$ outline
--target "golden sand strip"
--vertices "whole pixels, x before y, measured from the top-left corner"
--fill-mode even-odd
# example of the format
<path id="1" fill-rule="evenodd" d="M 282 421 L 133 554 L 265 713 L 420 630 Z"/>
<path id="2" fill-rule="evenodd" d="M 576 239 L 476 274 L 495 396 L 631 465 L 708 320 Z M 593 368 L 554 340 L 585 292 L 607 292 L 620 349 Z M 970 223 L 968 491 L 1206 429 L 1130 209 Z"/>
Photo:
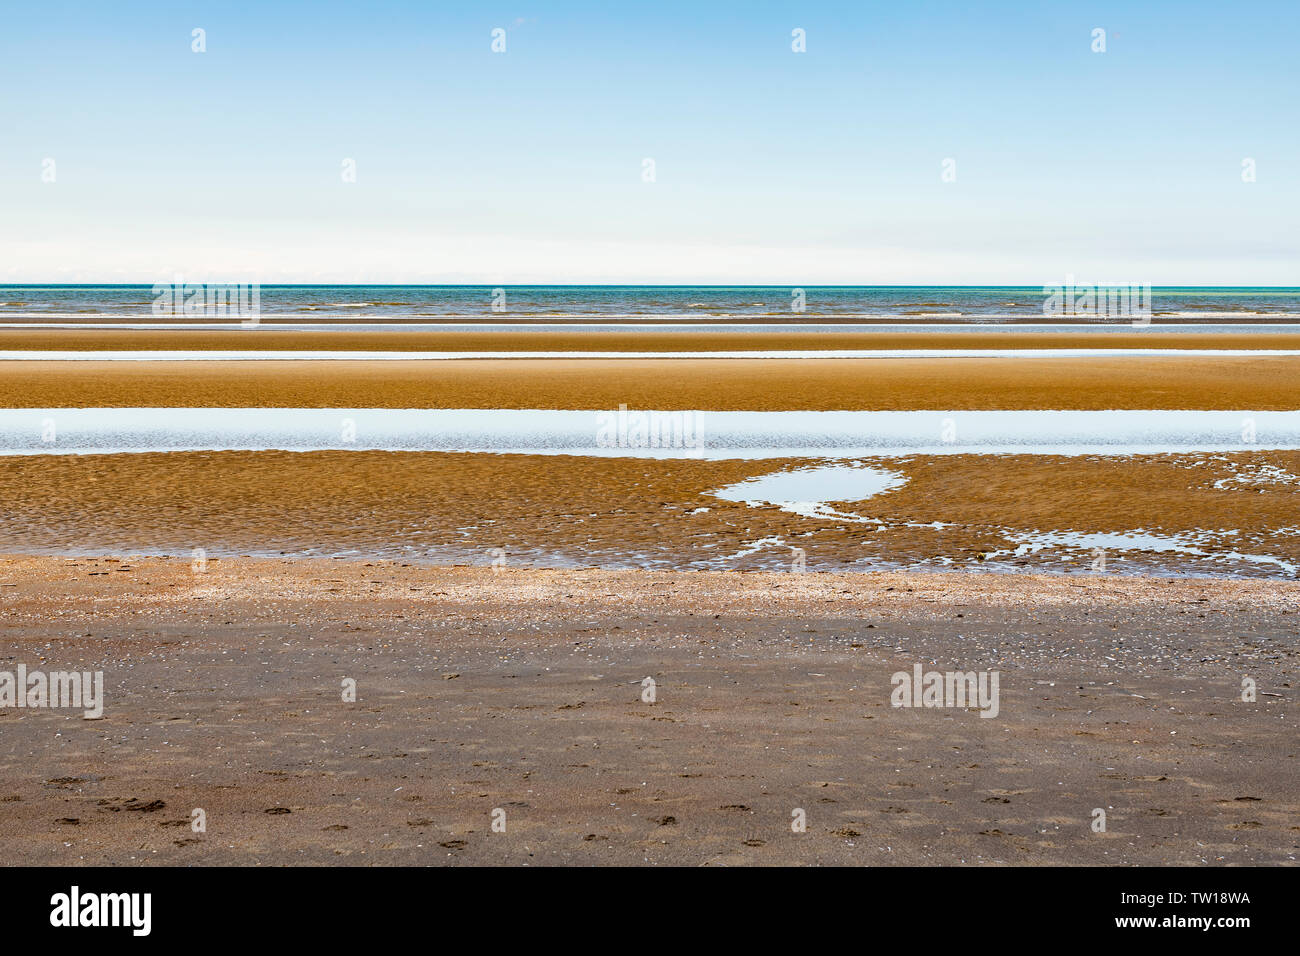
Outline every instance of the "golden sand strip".
<path id="1" fill-rule="evenodd" d="M 1099 358 L 928 358 L 807 361 L 781 359 L 537 359 L 440 362 L 399 361 L 125 362 L 0 362 L 0 407 L 323 407 L 613 409 L 624 403 L 633 408 L 721 410 L 1094 409 L 1200 409 L 1291 410 L 1300 408 L 1300 357 L 1191 357 L 1173 353 L 1167 356 Z"/>
<path id="2" fill-rule="evenodd" d="M 888 349 L 1101 349 L 1152 348 L 1176 350 L 1217 349 L 1300 350 L 1300 332 L 1272 334 L 1251 333 L 1055 332 L 1046 333 L 936 332 L 698 332 L 640 329 L 635 332 L 537 331 L 466 332 L 456 331 L 298 331 L 262 326 L 255 330 L 0 329 L 0 350 L 210 350 L 453 351 L 640 351 L 645 352 Z"/>

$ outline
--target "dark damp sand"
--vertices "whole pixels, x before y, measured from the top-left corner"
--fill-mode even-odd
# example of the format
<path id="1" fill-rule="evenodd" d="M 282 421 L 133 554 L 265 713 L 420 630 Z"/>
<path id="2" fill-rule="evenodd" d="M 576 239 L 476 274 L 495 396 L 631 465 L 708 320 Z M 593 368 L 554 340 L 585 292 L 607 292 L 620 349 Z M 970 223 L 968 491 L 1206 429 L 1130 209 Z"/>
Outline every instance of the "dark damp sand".
<path id="1" fill-rule="evenodd" d="M 0 559 L 0 668 L 104 669 L 108 701 L 102 722 L 61 711 L 0 710 L 0 848 L 9 864 L 962 864 L 1294 864 L 1300 849 L 1295 692 L 1297 584 L 981 575 L 804 575 L 425 569 L 379 562 L 225 560 L 194 574 L 188 560 Z M 961 710 L 890 708 L 890 675 L 917 662 L 930 669 L 1000 670 L 999 717 Z M 1240 701 L 1243 674 L 1259 682 L 1256 703 Z M 190 831 L 192 809 L 206 811 L 207 833 Z M 341 701 L 343 679 L 357 680 L 358 702 Z M 642 679 L 656 680 L 656 703 L 641 702 Z M 1091 832 L 1096 807 L 1107 810 L 1107 832 Z M 791 832 L 793 810 L 806 811 L 807 833 Z M 506 833 L 491 832 L 491 812 L 505 810 Z"/>
<path id="2" fill-rule="evenodd" d="M 755 507 L 714 497 L 709 492 L 757 475 L 813 464 L 812 460 L 730 461 L 652 460 L 564 456 L 333 451 L 325 452 L 175 452 L 163 454 L 0 456 L 0 551 L 186 553 L 198 546 L 213 554 L 331 554 L 353 552 L 442 563 L 488 563 L 490 548 L 504 548 L 512 562 L 545 566 L 789 568 L 796 545 L 812 570 L 858 570 L 929 562 L 960 568 L 986 568 L 985 555 L 1016 549 L 1018 532 L 1070 530 L 1085 533 L 1134 531 L 1196 538 L 1202 530 L 1235 531 L 1204 547 L 1300 562 L 1300 481 L 1272 481 L 1279 474 L 1300 475 L 1300 452 L 1092 457 L 953 455 L 871 460 L 906 477 L 905 485 L 862 502 L 842 502 L 840 509 L 887 525 L 802 517 L 772 506 Z M 1282 566 L 1150 551 L 1109 554 L 1108 571 L 1286 576 Z M 1002 569 L 1087 572 L 1094 556 L 1089 549 L 1046 548 L 1034 553 L 996 558 Z"/>
<path id="3" fill-rule="evenodd" d="M 1171 349 L 1169 355 L 1077 358 L 816 359 L 547 359 L 416 361 L 0 362 L 0 407 L 139 406 L 499 408 L 615 409 L 623 403 L 634 409 L 800 410 L 833 409 L 1201 409 L 1300 410 L 1300 357 L 1195 358 Z"/>

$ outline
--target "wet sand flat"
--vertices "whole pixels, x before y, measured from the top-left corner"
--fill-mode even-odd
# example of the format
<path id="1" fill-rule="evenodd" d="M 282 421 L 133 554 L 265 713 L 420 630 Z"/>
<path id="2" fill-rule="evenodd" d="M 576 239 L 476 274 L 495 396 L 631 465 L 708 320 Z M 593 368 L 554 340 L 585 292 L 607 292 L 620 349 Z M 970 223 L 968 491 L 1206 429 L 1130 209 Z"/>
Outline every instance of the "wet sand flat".
<path id="1" fill-rule="evenodd" d="M 775 359 L 553 359 L 418 361 L 105 362 L 0 361 L 0 406 L 13 408 L 173 406 L 616 409 L 622 404 L 641 409 L 761 410 L 1052 409 L 1199 409 L 1292 410 L 1300 408 L 1300 357 L 1191 357 L 1172 351 L 1170 355 L 1079 358 L 916 358 L 803 360 Z"/>
<path id="2" fill-rule="evenodd" d="M 1300 584 L 980 575 L 687 574 L 417 568 L 382 562 L 225 560 L 195 574 L 187 560 L 0 558 L 0 668 L 103 669 L 107 697 L 102 721 L 61 710 L 0 709 L 0 840 L 9 863 L 115 864 L 776 864 L 1293 864 L 1299 851 L 1293 638 Z M 891 674 L 913 666 L 1000 671 L 1000 713 L 988 720 L 972 710 L 891 708 Z M 1256 702 L 1240 700 L 1243 674 L 1258 681 Z M 357 701 L 342 701 L 343 679 L 356 680 Z M 1107 811 L 1106 832 L 1092 831 L 1095 808 Z M 206 832 L 191 831 L 193 809 L 206 813 Z M 643 678 L 657 682 L 654 703 L 642 700 Z M 791 832 L 794 811 L 805 812 L 807 832 Z M 505 832 L 492 831 L 493 810 L 504 811 Z"/>
<path id="3" fill-rule="evenodd" d="M 1300 451 L 1128 456 L 938 455 L 868 460 L 906 480 L 900 486 L 865 500 L 839 503 L 843 517 L 807 517 L 770 505 L 724 500 L 709 493 L 756 476 L 814 465 L 820 460 L 654 460 L 579 456 L 367 451 L 229 452 L 0 456 L 0 551 L 186 554 L 198 547 L 211 554 L 368 554 L 438 563 L 489 563 L 494 548 L 512 565 L 741 569 L 790 567 L 797 546 L 811 569 L 850 570 L 910 566 L 1089 572 L 1093 546 L 1035 547 L 1034 532 L 1112 533 L 1127 532 L 1173 536 L 1197 545 L 1205 557 L 1138 544 L 1123 553 L 1111 548 L 1107 571 L 1292 576 L 1286 566 L 1300 563 Z M 1263 563 L 1219 557 L 1225 551 L 1273 559 Z"/>

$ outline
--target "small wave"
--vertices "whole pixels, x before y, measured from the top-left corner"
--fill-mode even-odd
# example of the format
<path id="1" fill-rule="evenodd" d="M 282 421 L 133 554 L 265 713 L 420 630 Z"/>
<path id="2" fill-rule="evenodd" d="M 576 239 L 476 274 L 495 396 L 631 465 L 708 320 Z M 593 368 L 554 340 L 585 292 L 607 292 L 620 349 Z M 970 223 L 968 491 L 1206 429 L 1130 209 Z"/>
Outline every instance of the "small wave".
<path id="1" fill-rule="evenodd" d="M 1227 310 L 1193 309 L 1191 310 L 1162 312 L 1158 313 L 1179 317 L 1227 317 L 1283 315 L 1292 313 L 1267 313 L 1251 310 L 1238 309 Z"/>

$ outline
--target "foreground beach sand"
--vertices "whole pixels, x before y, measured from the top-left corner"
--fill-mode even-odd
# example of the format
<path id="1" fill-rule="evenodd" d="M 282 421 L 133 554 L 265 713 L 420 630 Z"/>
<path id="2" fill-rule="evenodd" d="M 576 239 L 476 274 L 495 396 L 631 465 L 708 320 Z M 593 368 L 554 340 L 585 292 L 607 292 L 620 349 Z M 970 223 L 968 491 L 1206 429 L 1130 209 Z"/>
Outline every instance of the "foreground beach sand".
<path id="1" fill-rule="evenodd" d="M 628 864 L 1293 863 L 1300 845 L 1294 686 L 1297 583 L 1015 575 L 638 573 L 421 568 L 383 562 L 221 560 L 195 574 L 188 560 L 10 557 L 0 560 L 0 668 L 103 669 L 107 701 L 100 722 L 71 711 L 0 709 L 0 837 L 9 863 L 549 863 Z M 890 675 L 918 663 L 933 669 L 1000 670 L 1000 710 L 994 720 L 969 710 L 891 708 Z M 1241 701 L 1242 676 L 1258 681 L 1257 701 Z M 191 832 L 192 809 L 206 811 L 207 832 Z M 357 702 L 340 699 L 343 679 L 357 680 Z M 793 810 L 806 811 L 807 833 L 791 832 Z M 655 703 L 641 700 L 644 677 L 657 681 Z M 1107 832 L 1090 829 L 1097 807 L 1107 810 Z M 506 833 L 491 831 L 493 810 L 505 810 Z"/>

